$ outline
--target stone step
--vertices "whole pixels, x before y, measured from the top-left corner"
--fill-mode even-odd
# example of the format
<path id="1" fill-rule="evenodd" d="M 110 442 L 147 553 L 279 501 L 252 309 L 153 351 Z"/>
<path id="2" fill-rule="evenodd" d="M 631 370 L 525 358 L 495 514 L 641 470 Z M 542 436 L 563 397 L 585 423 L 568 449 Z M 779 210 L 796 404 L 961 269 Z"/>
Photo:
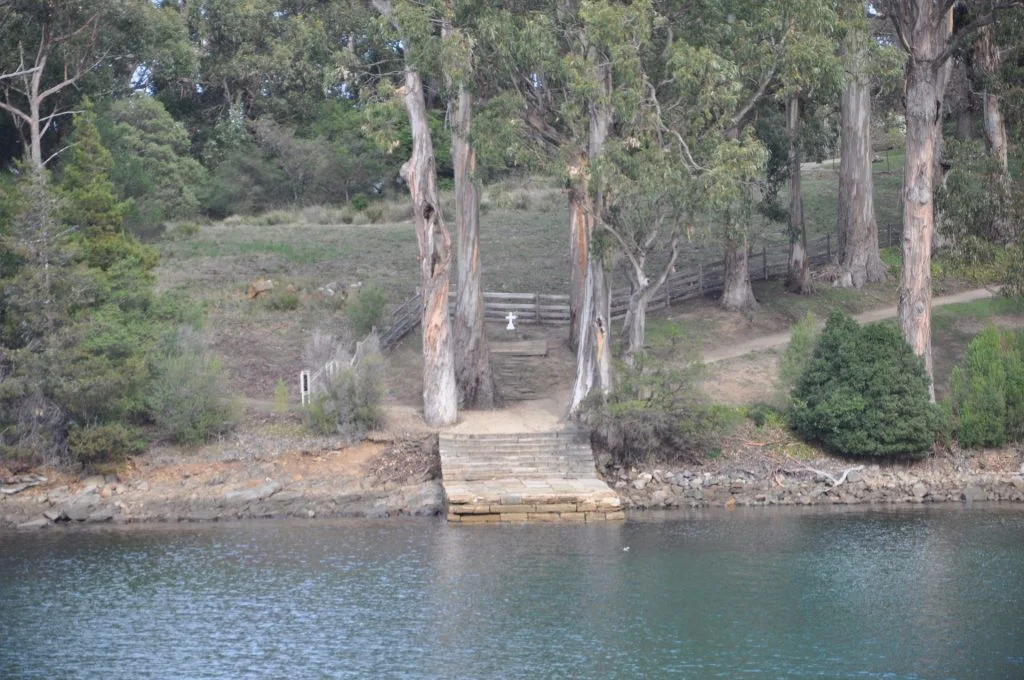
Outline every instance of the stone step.
<path id="1" fill-rule="evenodd" d="M 469 441 L 486 442 L 513 441 L 522 443 L 536 441 L 546 442 L 562 440 L 573 440 L 582 443 L 589 443 L 589 437 L 585 434 L 575 430 L 560 430 L 549 432 L 537 432 L 480 434 L 458 433 L 441 433 L 438 440 L 443 444 L 453 442 L 464 442 Z"/>
<path id="2" fill-rule="evenodd" d="M 519 461 L 542 460 L 593 461 L 593 457 L 590 451 L 562 451 L 558 452 L 487 452 L 448 454 L 442 456 L 442 461 L 464 462 L 509 461 Z"/>
<path id="3" fill-rule="evenodd" d="M 579 522 L 623 519 L 618 495 L 598 478 L 588 435 L 572 429 L 538 433 L 472 434 L 444 433 L 439 438 L 443 482 L 449 506 L 449 519 L 454 522 L 472 523 L 486 522 L 553 521 Z"/>

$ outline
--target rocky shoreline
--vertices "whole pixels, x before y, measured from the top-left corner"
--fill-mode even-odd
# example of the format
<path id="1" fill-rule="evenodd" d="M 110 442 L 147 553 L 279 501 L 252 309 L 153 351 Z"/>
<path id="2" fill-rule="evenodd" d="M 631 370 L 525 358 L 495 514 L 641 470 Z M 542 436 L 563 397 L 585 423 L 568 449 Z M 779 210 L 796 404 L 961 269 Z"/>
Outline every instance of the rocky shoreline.
<path id="1" fill-rule="evenodd" d="M 293 453 L 252 460 L 223 462 L 203 460 L 177 465 L 146 464 L 121 476 L 15 475 L 0 475 L 0 529 L 32 530 L 58 525 L 139 524 L 230 521 L 263 518 L 299 518 L 439 516 L 446 510 L 434 445 L 429 441 L 393 443 L 383 456 L 367 449 L 363 465 L 347 450 Z M 624 509 L 636 511 L 682 508 L 860 505 L 996 502 L 1024 503 L 1024 467 L 1022 451 L 1004 451 L 957 457 L 934 458 L 912 465 L 845 465 L 829 458 L 803 462 L 791 459 L 735 458 L 701 466 L 634 468 L 615 466 L 605 454 L 597 456 L 597 467 L 608 485 L 619 494 Z"/>
<path id="2" fill-rule="evenodd" d="M 1024 463 L 1014 470 L 958 470 L 940 466 L 918 469 L 913 467 L 885 468 L 878 465 L 862 465 L 831 471 L 796 465 L 781 466 L 767 471 L 736 469 L 714 472 L 683 468 L 672 470 L 655 469 L 648 471 L 609 466 L 605 471 L 605 479 L 619 494 L 626 508 L 643 509 L 770 506 L 788 506 L 996 502 L 1024 502 Z"/>
<path id="3" fill-rule="evenodd" d="M 226 521 L 265 518 L 363 517 L 378 518 L 403 515 L 432 516 L 441 514 L 444 507 L 443 491 L 439 481 L 433 480 L 408 485 L 388 484 L 377 486 L 356 481 L 337 487 L 319 489 L 267 480 L 257 483 L 209 485 L 206 480 L 192 485 L 185 478 L 177 488 L 153 485 L 144 479 L 123 483 L 112 477 L 92 476 L 75 483 L 39 484 L 13 495 L 0 494 L 0 528 L 37 529 L 54 525 L 101 524 L 105 523 L 128 524 Z"/>

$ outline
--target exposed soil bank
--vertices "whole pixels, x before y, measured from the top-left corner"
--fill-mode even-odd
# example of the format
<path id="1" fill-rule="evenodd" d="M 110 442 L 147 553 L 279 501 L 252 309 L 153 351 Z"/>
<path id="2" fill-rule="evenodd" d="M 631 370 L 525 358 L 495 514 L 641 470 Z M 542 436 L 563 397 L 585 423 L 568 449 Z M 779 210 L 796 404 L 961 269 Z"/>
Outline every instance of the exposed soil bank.
<path id="1" fill-rule="evenodd" d="M 350 448 L 308 450 L 224 460 L 199 459 L 163 464 L 142 459 L 116 475 L 77 477 L 61 474 L 0 475 L 0 528 L 40 529 L 55 524 L 198 522 L 283 517 L 383 517 L 403 515 L 434 516 L 445 509 L 434 448 L 429 438 L 378 443 L 363 443 Z"/>

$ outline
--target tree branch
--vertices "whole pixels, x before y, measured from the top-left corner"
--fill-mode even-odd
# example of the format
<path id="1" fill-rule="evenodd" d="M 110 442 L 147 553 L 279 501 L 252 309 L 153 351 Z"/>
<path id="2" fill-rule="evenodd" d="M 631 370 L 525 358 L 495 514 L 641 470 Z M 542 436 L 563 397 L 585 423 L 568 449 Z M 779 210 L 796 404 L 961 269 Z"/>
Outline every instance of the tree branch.
<path id="1" fill-rule="evenodd" d="M 846 481 L 848 475 L 852 472 L 863 470 L 865 466 L 861 465 L 846 469 L 838 479 L 829 473 L 824 471 L 808 467 L 799 468 L 795 470 L 786 470 L 787 473 L 794 472 L 810 472 L 826 479 L 831 485 L 834 488 L 842 484 Z"/>

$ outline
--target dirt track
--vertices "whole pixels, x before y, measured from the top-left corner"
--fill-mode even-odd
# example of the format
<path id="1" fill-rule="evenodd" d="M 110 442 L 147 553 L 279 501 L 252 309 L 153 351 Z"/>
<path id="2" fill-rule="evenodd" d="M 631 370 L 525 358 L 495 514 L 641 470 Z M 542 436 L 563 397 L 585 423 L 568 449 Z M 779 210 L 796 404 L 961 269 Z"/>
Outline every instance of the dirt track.
<path id="1" fill-rule="evenodd" d="M 739 357 L 755 352 L 779 348 L 789 343 L 790 339 L 790 331 L 760 337 L 750 341 L 705 352 L 703 359 L 705 364 L 709 364 Z M 932 304 L 933 308 L 946 305 L 969 302 L 994 296 L 998 293 L 998 288 L 989 289 L 984 288 L 965 291 L 952 295 L 937 297 L 933 298 Z M 870 323 L 896 317 L 898 309 L 894 306 L 888 307 L 859 314 L 854 317 L 859 323 Z"/>

